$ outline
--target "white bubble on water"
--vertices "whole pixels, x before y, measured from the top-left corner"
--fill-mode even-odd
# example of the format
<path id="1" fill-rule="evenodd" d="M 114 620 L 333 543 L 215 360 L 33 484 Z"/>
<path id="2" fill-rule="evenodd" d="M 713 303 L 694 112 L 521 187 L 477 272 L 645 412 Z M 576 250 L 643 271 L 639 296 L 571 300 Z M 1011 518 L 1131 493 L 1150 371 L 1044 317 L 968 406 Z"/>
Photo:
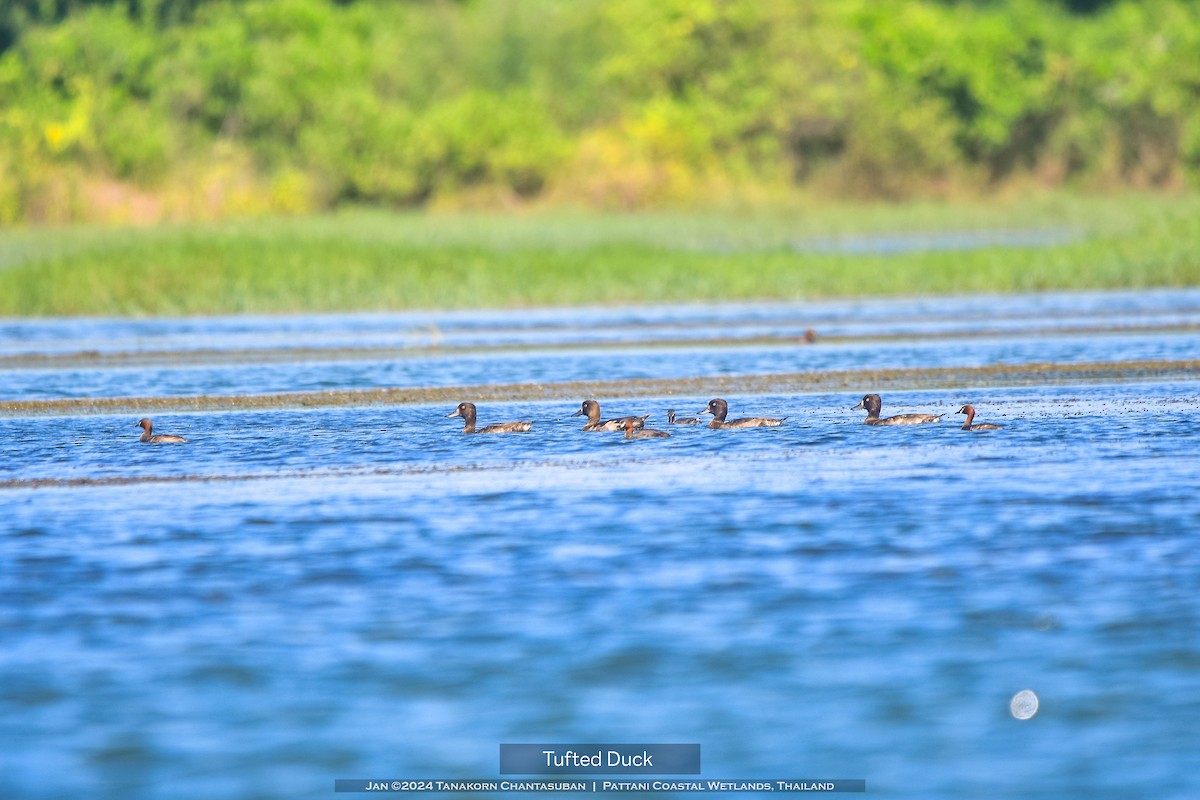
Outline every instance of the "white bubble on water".
<path id="1" fill-rule="evenodd" d="M 1031 690 L 1026 689 L 1021 691 L 1014 695 L 1010 703 L 1010 711 L 1015 718 L 1022 720 L 1026 720 L 1031 718 L 1037 713 L 1039 706 L 1039 700 L 1036 694 Z"/>

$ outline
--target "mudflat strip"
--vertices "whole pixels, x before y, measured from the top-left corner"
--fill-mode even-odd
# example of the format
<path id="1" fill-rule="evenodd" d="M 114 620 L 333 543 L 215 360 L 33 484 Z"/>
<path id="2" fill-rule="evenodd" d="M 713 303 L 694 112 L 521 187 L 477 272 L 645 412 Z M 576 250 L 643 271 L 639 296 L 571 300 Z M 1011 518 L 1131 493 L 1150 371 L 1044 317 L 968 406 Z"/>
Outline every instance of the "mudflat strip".
<path id="1" fill-rule="evenodd" d="M 119 351 L 107 352 L 92 350 L 57 353 L 28 353 L 0 355 L 0 369 L 119 368 L 141 366 L 186 366 L 269 363 L 371 361 L 495 352 L 568 351 L 598 348 L 645 349 L 705 346 L 710 347 L 795 346 L 806 343 L 802 334 L 792 335 L 769 335 L 725 336 L 699 339 L 687 336 L 642 338 L 619 341 L 584 339 L 579 341 L 487 344 L 483 343 L 443 344 L 430 341 L 399 346 L 353 347 L 279 347 L 173 350 Z M 930 341 L 1000 337 L 1163 334 L 1200 333 L 1200 325 L 1188 323 L 1169 324 L 1093 325 L 938 331 L 882 331 L 859 334 L 815 334 L 822 344 L 851 344 L 887 341 Z"/>
<path id="2" fill-rule="evenodd" d="M 1200 379 L 1200 360 L 1172 360 L 1072 363 L 1045 362 L 1014 365 L 1001 364 L 978 367 L 879 369 L 687 378 L 468 385 L 464 386 L 351 389 L 304 392 L 237 395 L 200 395 L 165 397 L 109 397 L 0 401 L 0 416 L 66 416 L 167 411 L 212 411 L 415 404 L 457 402 L 464 398 L 488 402 L 543 400 L 576 400 L 581 397 L 698 396 L 702 397 L 731 394 L 799 394 L 846 390 L 856 392 L 972 387 L 997 387 Z"/>

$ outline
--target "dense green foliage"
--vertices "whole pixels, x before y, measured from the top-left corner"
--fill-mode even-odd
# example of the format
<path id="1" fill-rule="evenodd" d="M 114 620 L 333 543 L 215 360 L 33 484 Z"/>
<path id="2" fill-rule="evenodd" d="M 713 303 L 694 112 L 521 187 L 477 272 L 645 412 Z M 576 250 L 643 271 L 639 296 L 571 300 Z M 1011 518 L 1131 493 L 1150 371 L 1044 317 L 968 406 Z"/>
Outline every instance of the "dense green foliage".
<path id="1" fill-rule="evenodd" d="M 1174 187 L 1200 175 L 1200 5 L 1186 0 L 949 1 L 497 0 L 407 2 L 308 0 L 14 0 L 0 15 L 0 221 L 197 219 L 253 213 L 310 211 L 344 204 L 504 206 L 534 202 L 616 208 L 777 200 L 797 193 L 862 197 L 961 196 L 1011 185 Z"/>
<path id="2" fill-rule="evenodd" d="M 397 213 L 358 209 L 330 215 L 132 228 L 84 227 L 13 230 L 0 240 L 0 315 L 183 314 L 374 309 L 460 308 L 701 300 L 790 299 L 827 296 L 1200 285 L 1200 195 L 1081 199 L 1053 195 L 1011 205 L 914 203 L 816 207 L 746 213 L 657 212 L 623 215 L 552 212 L 512 215 Z M 882 253 L 867 247 L 827 247 L 830 237 L 863 244 L 862 236 L 954 231 L 1047 230 L 1071 234 L 1045 247 L 989 245 L 971 250 Z"/>

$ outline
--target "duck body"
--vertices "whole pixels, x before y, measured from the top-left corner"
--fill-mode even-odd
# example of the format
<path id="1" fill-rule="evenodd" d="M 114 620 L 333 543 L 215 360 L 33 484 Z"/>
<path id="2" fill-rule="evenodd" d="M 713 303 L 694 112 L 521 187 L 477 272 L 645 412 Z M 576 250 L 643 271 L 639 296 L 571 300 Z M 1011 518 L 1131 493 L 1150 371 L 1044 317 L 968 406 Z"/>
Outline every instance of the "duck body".
<path id="1" fill-rule="evenodd" d="M 868 418 L 864 424 L 879 426 L 914 425 L 938 422 L 941 418 L 941 415 L 919 414 L 903 414 L 885 418 Z"/>
<path id="2" fill-rule="evenodd" d="M 691 425 L 700 424 L 702 421 L 697 417 L 687 417 L 677 418 L 675 410 L 667 410 L 667 420 L 669 425 Z"/>
<path id="3" fill-rule="evenodd" d="M 943 415 L 923 414 L 902 414 L 884 418 L 879 417 L 882 403 L 879 394 L 869 394 L 864 396 L 858 405 L 854 406 L 851 410 L 865 409 L 869 413 L 864 423 L 868 425 L 879 426 L 906 425 L 913 425 L 938 422 Z"/>
<path id="4" fill-rule="evenodd" d="M 709 429 L 732 429 L 770 427 L 779 427 L 786 418 L 768 418 L 764 417 L 744 418 L 726 421 L 728 410 L 728 404 L 724 399 L 714 398 L 709 403 L 699 414 L 713 414 L 713 419 L 708 424 Z"/>
<path id="5" fill-rule="evenodd" d="M 624 438 L 628 440 L 637 439 L 662 438 L 670 438 L 670 432 L 647 428 L 636 429 L 635 424 L 635 418 L 626 418 L 623 428 L 624 430 Z"/>
<path id="6" fill-rule="evenodd" d="M 986 423 L 973 423 L 973 419 L 976 413 L 974 407 L 970 405 L 963 405 L 955 414 L 966 414 L 966 420 L 961 429 L 971 431 L 981 431 L 1000 430 L 1004 427 L 998 424 Z"/>
<path id="7" fill-rule="evenodd" d="M 139 438 L 139 442 L 148 443 L 186 443 L 188 440 L 184 437 L 175 435 L 163 434 L 156 435 L 152 433 L 153 425 L 151 421 L 147 418 L 143 418 L 137 423 L 137 427 L 143 428 L 143 432 Z"/>
<path id="8" fill-rule="evenodd" d="M 580 410 L 571 415 L 572 417 L 581 416 L 587 416 L 588 421 L 581 429 L 586 432 L 605 431 L 614 432 L 623 431 L 626 421 L 632 421 L 635 428 L 643 428 L 646 420 L 651 415 L 622 417 L 601 421 L 601 412 L 599 403 L 594 400 L 585 400 L 581 405 Z"/>
<path id="9" fill-rule="evenodd" d="M 528 432 L 531 428 L 533 423 L 530 421 L 516 421 L 518 422 L 497 423 L 489 425 L 474 431 L 474 433 L 481 434 L 510 433 L 513 432 Z"/>
<path id="10" fill-rule="evenodd" d="M 447 418 L 454 417 L 463 417 L 464 423 L 463 434 L 491 434 L 521 432 L 526 432 L 530 430 L 533 423 L 526 421 L 509 422 L 492 424 L 479 429 L 476 428 L 477 410 L 473 403 L 465 402 L 459 404 L 453 413 L 447 414 Z"/>

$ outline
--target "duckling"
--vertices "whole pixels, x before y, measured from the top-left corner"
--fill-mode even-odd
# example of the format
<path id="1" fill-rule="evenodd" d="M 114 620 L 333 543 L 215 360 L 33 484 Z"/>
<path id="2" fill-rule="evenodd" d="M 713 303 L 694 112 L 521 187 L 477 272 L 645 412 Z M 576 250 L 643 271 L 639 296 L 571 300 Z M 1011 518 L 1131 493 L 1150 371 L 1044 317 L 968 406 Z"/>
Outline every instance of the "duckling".
<path id="1" fill-rule="evenodd" d="M 447 418 L 454 417 L 462 417 L 465 422 L 462 434 L 487 434 L 517 432 L 525 432 L 529 431 L 533 423 L 526 421 L 499 423 L 489 425 L 476 431 L 477 408 L 473 403 L 463 402 L 456 407 L 455 411 L 447 415 Z"/>
<path id="2" fill-rule="evenodd" d="M 709 422 L 708 427 L 712 429 L 770 427 L 779 427 L 786 418 L 742 418 L 727 422 L 728 404 L 724 399 L 716 398 L 711 400 L 705 408 L 699 414 L 712 414 L 714 419 Z"/>
<path id="3" fill-rule="evenodd" d="M 999 430 L 1004 428 L 1001 425 L 989 423 L 981 423 L 971 424 L 976 412 L 972 405 L 963 405 L 955 414 L 966 414 L 966 419 L 961 430 L 978 431 Z"/>
<path id="4" fill-rule="evenodd" d="M 677 418 L 675 410 L 672 409 L 667 411 L 667 419 L 669 425 L 687 425 L 700 424 L 701 420 L 697 417 L 687 417 Z"/>
<path id="5" fill-rule="evenodd" d="M 136 425 L 144 430 L 139 439 L 140 442 L 159 443 L 185 443 L 188 441 L 185 437 L 174 435 L 164 434 L 152 435 L 153 424 L 149 418 L 142 418 Z"/>
<path id="6" fill-rule="evenodd" d="M 881 426 L 888 425 L 910 425 L 928 423 L 940 421 L 942 414 L 935 415 L 931 414 L 902 414 L 880 419 L 879 415 L 882 403 L 879 394 L 866 394 L 858 405 L 854 406 L 851 410 L 865 409 L 869 413 L 864 424 Z"/>
<path id="7" fill-rule="evenodd" d="M 643 428 L 645 421 L 651 415 L 622 417 L 601 422 L 600 404 L 596 401 L 588 399 L 582 402 L 580 410 L 569 416 L 587 416 L 588 421 L 581 429 L 586 432 L 599 431 L 610 431 L 614 432 L 623 430 L 625 420 L 632 420 L 635 428 Z"/>
<path id="8" fill-rule="evenodd" d="M 636 429 L 635 418 L 625 418 L 623 426 L 625 439 L 664 438 L 669 438 L 670 434 L 664 431 L 646 428 L 640 429 Z"/>

